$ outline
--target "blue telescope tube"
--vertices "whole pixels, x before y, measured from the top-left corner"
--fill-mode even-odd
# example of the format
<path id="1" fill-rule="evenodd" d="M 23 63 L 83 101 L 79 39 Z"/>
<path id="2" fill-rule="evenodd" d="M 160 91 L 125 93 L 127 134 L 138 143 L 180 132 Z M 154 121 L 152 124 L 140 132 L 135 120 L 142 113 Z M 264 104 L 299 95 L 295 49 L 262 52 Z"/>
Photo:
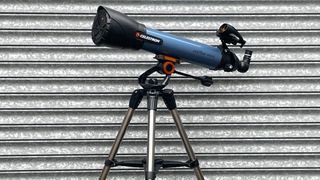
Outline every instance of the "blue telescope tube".
<path id="1" fill-rule="evenodd" d="M 213 46 L 204 44 L 163 32 L 154 29 L 148 28 L 143 24 L 137 22 L 133 19 L 119 12 L 109 8 L 101 6 L 99 6 L 92 28 L 92 40 L 97 45 L 101 45 L 112 46 L 137 50 L 142 49 L 157 55 L 166 55 L 194 64 L 206 67 L 212 70 L 223 70 L 227 72 L 231 72 L 237 70 L 243 73 L 248 70 L 251 59 L 252 51 L 246 50 L 243 60 L 239 61 L 237 57 L 233 52 L 229 50 L 226 44 L 235 44 L 240 43 L 242 48 L 245 42 L 239 32 L 233 27 L 227 24 L 223 24 L 219 29 L 216 34 L 222 42 L 222 44 L 218 46 Z"/>
<path id="2" fill-rule="evenodd" d="M 212 70 L 216 68 L 220 63 L 222 58 L 222 54 L 220 49 L 216 46 L 212 46 L 204 44 L 194 41 L 180 37 L 153 29 L 149 28 L 146 28 L 146 35 L 160 39 L 163 43 L 157 44 L 147 41 L 144 42 L 141 49 L 157 54 L 161 54 L 171 56 L 190 63 L 195 64 L 206 67 Z"/>

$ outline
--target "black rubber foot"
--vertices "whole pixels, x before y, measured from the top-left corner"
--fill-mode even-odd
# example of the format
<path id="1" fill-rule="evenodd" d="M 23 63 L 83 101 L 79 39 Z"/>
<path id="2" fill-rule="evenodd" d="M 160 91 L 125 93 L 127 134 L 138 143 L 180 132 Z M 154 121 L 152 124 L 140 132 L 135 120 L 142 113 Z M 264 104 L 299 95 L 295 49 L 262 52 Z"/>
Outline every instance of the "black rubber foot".
<path id="1" fill-rule="evenodd" d="M 146 172 L 145 175 L 145 180 L 154 180 L 156 177 L 156 172 Z"/>

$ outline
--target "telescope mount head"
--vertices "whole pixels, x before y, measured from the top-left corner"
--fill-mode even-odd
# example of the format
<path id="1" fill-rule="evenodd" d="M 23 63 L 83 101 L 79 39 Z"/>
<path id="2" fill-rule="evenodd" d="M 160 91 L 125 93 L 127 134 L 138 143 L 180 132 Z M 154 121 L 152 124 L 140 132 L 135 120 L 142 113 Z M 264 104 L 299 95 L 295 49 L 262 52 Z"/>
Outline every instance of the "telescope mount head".
<path id="1" fill-rule="evenodd" d="M 202 85 L 210 87 L 213 83 L 213 82 L 212 78 L 208 76 L 195 76 L 175 70 L 175 64 L 180 64 L 180 60 L 179 59 L 164 55 L 156 55 L 154 58 L 158 60 L 158 64 L 154 66 L 149 69 L 139 76 L 139 84 L 145 89 L 151 89 L 160 90 L 167 86 L 169 82 L 171 75 L 174 73 L 190 78 L 192 78 L 200 81 Z M 158 72 L 160 74 L 164 74 L 165 76 L 163 80 L 159 82 L 157 78 L 149 78 L 150 75 L 154 73 L 154 72 Z"/>

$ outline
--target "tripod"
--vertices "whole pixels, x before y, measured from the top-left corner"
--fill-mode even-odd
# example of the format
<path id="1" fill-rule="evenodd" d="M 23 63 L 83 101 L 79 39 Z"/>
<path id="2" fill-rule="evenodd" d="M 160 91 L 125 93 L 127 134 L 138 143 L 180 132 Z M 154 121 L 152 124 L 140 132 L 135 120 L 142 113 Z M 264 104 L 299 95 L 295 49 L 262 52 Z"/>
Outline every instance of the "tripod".
<path id="1" fill-rule="evenodd" d="M 177 61 L 172 61 L 171 57 L 167 58 L 164 56 L 157 56 L 155 57 L 159 62 L 157 65 L 148 70 L 139 77 L 139 84 L 144 88 L 133 91 L 130 100 L 128 109 L 109 154 L 105 162 L 105 164 L 99 179 L 101 180 L 105 180 L 109 172 L 111 167 L 120 166 L 139 167 L 143 167 L 145 171 L 145 180 L 155 180 L 157 174 L 161 167 L 163 168 L 178 167 L 188 167 L 194 169 L 194 172 L 198 180 L 204 180 L 203 174 L 199 166 L 199 163 L 194 153 L 179 115 L 177 108 L 173 90 L 169 89 L 163 89 L 168 83 L 170 79 L 170 75 L 174 72 L 175 73 L 194 78 L 199 79 L 203 85 L 210 86 L 212 83 L 212 79 L 206 76 L 200 77 L 196 77 L 174 70 L 174 63 Z M 173 161 L 168 161 L 160 159 L 155 159 L 155 136 L 157 103 L 160 96 L 163 100 L 167 108 L 170 112 L 172 116 L 189 158 L 189 160 L 185 162 Z M 147 96 L 148 122 L 148 137 L 147 158 L 142 160 L 135 160 L 119 162 L 115 160 L 115 157 L 134 113 L 144 96 Z M 146 79 L 154 72 L 159 72 L 167 75 L 161 83 L 156 79 Z"/>

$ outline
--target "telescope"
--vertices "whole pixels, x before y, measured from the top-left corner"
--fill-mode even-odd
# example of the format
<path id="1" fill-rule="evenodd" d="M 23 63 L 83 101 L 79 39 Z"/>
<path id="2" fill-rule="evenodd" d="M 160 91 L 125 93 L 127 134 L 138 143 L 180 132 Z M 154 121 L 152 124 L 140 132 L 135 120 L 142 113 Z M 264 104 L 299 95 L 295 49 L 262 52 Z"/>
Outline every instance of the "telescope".
<path id="1" fill-rule="evenodd" d="M 251 59 L 252 51 L 246 50 L 242 61 L 228 48 L 227 44 L 240 45 L 241 49 L 246 42 L 238 31 L 232 26 L 225 23 L 217 30 L 216 35 L 221 39 L 221 45 L 208 45 L 147 27 L 122 13 L 106 7 L 99 6 L 92 27 L 92 39 L 95 44 L 99 46 L 110 46 L 136 50 L 142 49 L 149 52 L 153 53 L 158 61 L 157 65 L 151 68 L 139 76 L 139 84 L 144 88 L 135 90 L 132 94 L 129 103 L 129 108 L 119 130 L 115 140 L 109 153 L 99 179 L 105 180 L 109 172 L 111 167 L 119 166 L 140 167 L 144 168 L 145 172 L 145 180 L 154 180 L 160 168 L 168 168 L 185 167 L 192 168 L 198 180 L 204 180 L 204 176 L 199 166 L 199 162 L 194 153 L 178 113 L 175 98 L 171 89 L 162 89 L 168 84 L 170 77 L 173 73 L 200 80 L 202 85 L 209 86 L 213 84 L 212 78 L 207 76 L 195 76 L 175 70 L 175 65 L 183 61 L 205 67 L 211 70 L 223 70 L 227 72 L 237 71 L 244 73 L 248 71 Z M 172 116 L 189 158 L 186 162 L 175 161 L 171 161 L 160 159 L 155 159 L 155 132 L 157 104 L 158 97 L 162 97 L 164 103 Z M 148 137 L 147 156 L 144 160 L 117 161 L 115 157 L 134 112 L 138 107 L 141 101 L 144 96 L 147 96 L 148 122 Z M 155 72 L 165 75 L 164 80 L 160 82 L 157 78 L 150 78 L 150 75 Z"/>
<path id="2" fill-rule="evenodd" d="M 167 33 L 154 29 L 148 28 L 143 24 L 137 22 L 132 18 L 112 9 L 106 7 L 100 6 L 97 11 L 92 28 L 92 39 L 95 44 L 100 46 L 104 46 L 104 45 L 137 50 L 142 49 L 149 52 L 166 57 L 170 57 L 167 59 L 175 59 L 181 61 L 185 61 L 189 63 L 199 65 L 210 69 L 211 70 L 223 70 L 227 72 L 238 71 L 242 73 L 246 72 L 249 68 L 252 52 L 251 50 L 246 50 L 243 60 L 241 62 L 238 58 L 227 46 L 227 44 L 231 44 L 235 45 L 239 43 L 242 48 L 246 42 L 241 35 L 235 28 L 228 24 L 224 24 L 217 30 L 216 34 L 221 40 L 222 44 L 217 46 L 204 44 Z M 171 73 L 175 72 L 170 65 L 167 72 Z"/>

